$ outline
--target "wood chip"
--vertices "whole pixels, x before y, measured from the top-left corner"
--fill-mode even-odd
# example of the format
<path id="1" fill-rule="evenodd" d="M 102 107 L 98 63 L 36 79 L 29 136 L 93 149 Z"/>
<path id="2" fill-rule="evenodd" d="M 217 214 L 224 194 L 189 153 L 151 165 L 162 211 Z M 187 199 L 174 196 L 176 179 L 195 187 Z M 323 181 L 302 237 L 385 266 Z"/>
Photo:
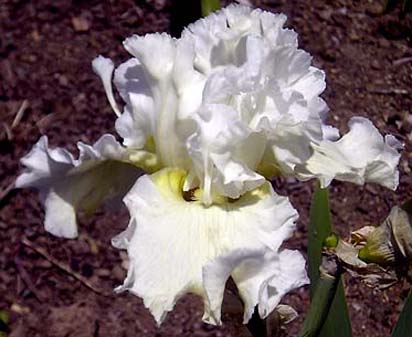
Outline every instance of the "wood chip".
<path id="1" fill-rule="evenodd" d="M 85 18 L 81 17 L 73 17 L 72 20 L 72 24 L 75 31 L 80 32 L 85 32 L 89 30 L 91 25 L 90 21 Z"/>
<path id="2" fill-rule="evenodd" d="M 22 103 L 19 109 L 16 114 L 11 126 L 11 129 L 15 128 L 20 122 L 23 116 L 26 109 L 28 108 L 29 104 L 28 100 L 26 98 Z"/>

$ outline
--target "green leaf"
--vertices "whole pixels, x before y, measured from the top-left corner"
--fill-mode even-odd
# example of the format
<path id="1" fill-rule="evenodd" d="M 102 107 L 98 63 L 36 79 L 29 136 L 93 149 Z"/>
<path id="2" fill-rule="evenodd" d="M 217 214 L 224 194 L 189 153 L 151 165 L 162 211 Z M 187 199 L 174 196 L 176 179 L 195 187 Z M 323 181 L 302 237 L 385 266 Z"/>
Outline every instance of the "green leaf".
<path id="1" fill-rule="evenodd" d="M 220 9 L 221 8 L 220 1 L 218 0 L 201 0 L 202 13 L 203 17 L 207 16 L 208 15 L 212 12 Z"/>
<path id="2" fill-rule="evenodd" d="M 321 263 L 322 251 L 325 241 L 332 233 L 332 224 L 329 206 L 329 194 L 327 189 L 323 189 L 317 186 L 313 196 L 310 211 L 309 236 L 308 254 L 309 264 L 309 275 L 311 282 L 310 291 L 312 300 L 316 300 L 313 297 L 316 286 L 319 279 L 319 267 Z M 329 313 L 319 335 L 322 337 L 352 337 L 350 320 L 344 293 L 343 282 L 339 280 L 334 299 L 330 307 Z"/>
<path id="3" fill-rule="evenodd" d="M 309 275 L 311 282 L 310 291 L 311 289 L 311 295 L 319 277 L 319 267 L 321 263 L 322 253 L 324 242 L 332 233 L 332 228 L 331 217 L 329 209 L 329 194 L 327 189 L 321 189 L 318 185 L 314 192 L 310 209 L 309 238 L 308 254 L 309 262 Z"/>
<path id="4" fill-rule="evenodd" d="M 352 337 L 352 332 L 350 318 L 346 302 L 344 288 L 342 280 L 340 280 L 338 286 L 335 296 L 334 301 L 333 301 L 327 318 L 322 328 L 321 332 L 320 337 Z"/>
<path id="5" fill-rule="evenodd" d="M 408 295 L 401 313 L 400 314 L 398 321 L 392 333 L 391 337 L 407 337 L 411 336 L 412 326 L 412 319 L 411 321 L 412 313 L 412 291 L 410 291 Z"/>
<path id="6" fill-rule="evenodd" d="M 314 289 L 311 303 L 302 328 L 299 334 L 299 337 L 315 337 L 319 336 L 321 330 L 329 313 L 332 304 L 340 281 L 341 269 L 332 260 L 334 272 L 330 273 L 325 270 L 322 272 Z M 329 260 L 329 265 L 332 265 Z"/>

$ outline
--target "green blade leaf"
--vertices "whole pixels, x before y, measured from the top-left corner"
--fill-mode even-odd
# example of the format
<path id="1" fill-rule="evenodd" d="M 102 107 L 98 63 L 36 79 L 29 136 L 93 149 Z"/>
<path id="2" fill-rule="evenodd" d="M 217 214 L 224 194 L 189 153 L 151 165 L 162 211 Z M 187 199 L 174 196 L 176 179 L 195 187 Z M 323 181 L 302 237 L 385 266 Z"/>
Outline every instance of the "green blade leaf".
<path id="1" fill-rule="evenodd" d="M 411 335 L 412 327 L 412 319 L 411 321 L 412 313 L 412 291 L 410 291 L 406 300 L 403 308 L 401 313 L 400 314 L 398 321 L 392 333 L 391 337 L 408 337 Z"/>
<path id="2" fill-rule="evenodd" d="M 328 189 L 321 189 L 318 185 L 314 192 L 312 199 L 310 210 L 309 237 L 308 253 L 309 263 L 309 275 L 311 282 L 310 288 L 311 292 L 311 297 L 320 274 L 319 269 L 321 262 L 323 245 L 326 238 L 331 235 L 332 231 L 331 215 L 329 209 L 329 196 Z"/>
<path id="3" fill-rule="evenodd" d="M 309 238 L 308 252 L 309 266 L 309 275 L 311 282 L 310 290 L 312 299 L 319 279 L 319 267 L 321 263 L 322 251 L 325 239 L 332 234 L 332 224 L 329 206 L 329 194 L 327 189 L 323 189 L 317 186 L 313 196 L 310 211 Z M 336 292 L 327 317 L 320 334 L 321 337 L 352 337 L 350 320 L 344 293 L 343 283 L 340 279 Z"/>
<path id="4" fill-rule="evenodd" d="M 308 311 L 302 328 L 299 334 L 299 337 L 318 337 L 328 315 L 336 293 L 338 286 L 340 282 L 341 268 L 337 265 L 336 260 L 331 260 L 329 261 L 325 260 L 326 264 L 322 265 L 330 270 L 323 269 L 318 280 L 313 292 L 312 300 Z"/>
<path id="5" fill-rule="evenodd" d="M 220 9 L 221 8 L 220 1 L 218 0 L 201 0 L 202 13 L 203 17 L 207 16 L 208 15 L 212 12 Z"/>
<path id="6" fill-rule="evenodd" d="M 320 337 L 352 337 L 352 332 L 350 318 L 346 302 L 344 288 L 342 281 L 340 279 L 337 289 L 334 300 L 333 301 L 327 318 L 322 328 L 321 332 Z"/>

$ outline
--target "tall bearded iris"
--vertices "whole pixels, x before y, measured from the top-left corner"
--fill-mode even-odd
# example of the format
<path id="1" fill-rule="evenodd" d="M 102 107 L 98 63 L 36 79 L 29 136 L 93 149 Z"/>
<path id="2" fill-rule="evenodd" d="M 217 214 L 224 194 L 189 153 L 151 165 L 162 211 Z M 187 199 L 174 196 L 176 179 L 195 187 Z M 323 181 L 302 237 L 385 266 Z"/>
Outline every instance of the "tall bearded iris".
<path id="1" fill-rule="evenodd" d="M 101 77 L 110 103 L 117 116 L 116 129 L 123 141 L 119 143 L 112 135 L 105 135 L 92 146 L 79 143 L 80 157 L 76 159 L 64 149 L 48 149 L 47 138 L 42 138 L 21 162 L 28 168 L 17 180 L 18 187 L 35 186 L 40 190 L 46 207 L 45 228 L 57 236 L 76 237 L 75 209 L 83 208 L 87 210 L 110 198 L 122 197 L 130 213 L 129 228 L 112 240 L 114 245 L 128 251 L 130 262 L 127 278 L 118 291 L 128 290 L 141 297 L 159 324 L 183 294 L 192 292 L 204 297 L 204 321 L 220 324 L 220 312 L 225 282 L 231 276 L 235 282 L 245 306 L 244 321 L 248 321 L 257 305 L 261 317 L 266 317 L 277 305 L 286 292 L 307 283 L 304 260 L 298 252 L 282 249 L 281 245 L 294 231 L 297 214 L 287 199 L 276 194 L 268 180 L 277 175 L 294 176 L 302 180 L 318 178 L 325 187 L 334 179 L 362 184 L 369 181 L 394 189 L 398 183 L 399 144 L 393 136 L 383 138 L 368 119 L 357 117 L 350 120 L 350 131 L 341 138 L 337 129 L 324 124 L 328 107 L 319 96 L 325 88 L 324 72 L 311 66 L 311 56 L 297 47 L 296 33 L 283 27 L 287 17 L 236 5 L 232 5 L 193 24 L 184 30 L 180 39 L 174 39 L 166 34 L 150 34 L 143 37 L 133 36 L 125 40 L 124 46 L 133 57 L 115 69 L 110 59 L 99 57 L 93 61 L 93 69 Z M 112 76 L 114 84 L 125 103 L 122 109 L 118 107 L 112 92 Z"/>

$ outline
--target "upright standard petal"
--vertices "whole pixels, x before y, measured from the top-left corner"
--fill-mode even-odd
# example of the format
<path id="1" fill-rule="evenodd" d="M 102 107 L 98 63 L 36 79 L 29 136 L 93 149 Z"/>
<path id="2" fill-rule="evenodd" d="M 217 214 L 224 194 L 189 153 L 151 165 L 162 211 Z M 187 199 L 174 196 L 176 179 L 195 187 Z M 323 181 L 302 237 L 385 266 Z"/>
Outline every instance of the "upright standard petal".
<path id="1" fill-rule="evenodd" d="M 323 71 L 311 66 L 311 58 L 309 54 L 297 48 L 296 33 L 283 27 L 287 17 L 245 7 L 232 5 L 216 13 L 189 26 L 182 35 L 182 40 L 193 40 L 195 54 L 193 68 L 207 78 L 203 92 L 202 104 L 197 113 L 212 109 L 206 105 L 214 104 L 222 107 L 216 113 L 234 109 L 237 123 L 248 129 L 249 136 L 245 141 L 232 145 L 230 156 L 242 170 L 242 174 L 237 176 L 244 178 L 248 171 L 257 171 L 270 178 L 278 174 L 292 175 L 295 166 L 305 162 L 312 154 L 311 144 L 322 141 L 323 130 L 334 132 L 324 127 L 322 121 L 327 111 L 327 106 L 319 96 L 325 88 L 325 80 Z M 246 185 L 239 180 L 237 191 L 230 189 L 231 193 L 243 194 Z M 211 179 L 216 190 L 223 190 L 217 175 Z M 199 126 L 191 140 L 198 139 Z M 225 152 L 223 148 L 216 147 L 215 152 Z M 234 178 L 222 176 L 226 182 Z M 220 173 L 218 168 L 213 166 L 214 173 Z M 250 148 L 254 148 L 252 156 Z"/>
<path id="2" fill-rule="evenodd" d="M 330 182 L 334 179 L 351 182 L 361 185 L 367 182 L 373 182 L 394 190 L 397 188 L 399 181 L 399 173 L 397 167 L 400 157 L 399 151 L 403 146 L 393 136 L 389 135 L 384 138 L 368 118 L 355 117 L 350 120 L 349 125 L 350 131 L 337 141 L 324 140 L 318 145 L 313 145 L 314 153 L 306 163 L 297 167 L 296 172 L 298 176 L 303 179 L 309 179 L 313 177 L 318 177 L 323 187 L 328 186 Z"/>
<path id="3" fill-rule="evenodd" d="M 174 72 L 177 54 L 176 40 L 164 33 L 162 34 L 149 34 L 143 37 L 135 35 L 125 40 L 124 46 L 138 61 L 141 65 L 140 72 L 136 75 L 143 86 L 134 89 L 130 104 L 125 106 L 128 110 L 127 114 L 133 113 L 132 118 L 128 117 L 124 120 L 135 121 L 138 128 L 145 129 L 147 134 L 146 141 L 149 137 L 154 140 L 155 150 L 160 162 L 165 166 L 188 168 L 189 160 L 182 140 L 178 133 L 179 127 L 179 95 L 174 77 Z M 119 121 L 117 126 L 124 129 L 125 123 Z"/>
<path id="4" fill-rule="evenodd" d="M 29 153 L 20 161 L 27 169 L 16 179 L 16 187 L 20 188 L 29 187 L 34 187 L 39 190 L 45 206 L 45 230 L 59 237 L 72 238 L 76 237 L 78 233 L 76 221 L 76 210 L 80 209 L 89 212 L 93 211 L 100 203 L 124 195 L 130 188 L 141 173 L 141 169 L 134 165 L 141 164 L 138 159 L 144 162 L 144 158 L 137 153 L 132 153 L 121 146 L 112 135 L 105 134 L 92 146 L 82 143 L 78 143 L 80 155 L 76 161 L 69 152 L 61 148 L 49 149 L 47 137 L 42 137 Z M 149 161 L 154 158 L 145 158 Z"/>
<path id="5" fill-rule="evenodd" d="M 116 246 L 127 249 L 130 260 L 130 265 L 127 278 L 118 291 L 128 290 L 142 298 L 158 323 L 162 322 L 167 312 L 171 310 L 178 299 L 186 293 L 191 292 L 203 297 L 205 305 L 204 320 L 214 324 L 220 324 L 220 305 L 226 279 L 231 275 L 238 281 L 244 298 L 249 300 L 248 312 L 259 303 L 261 297 L 256 290 L 265 282 L 269 283 L 280 271 L 279 248 L 283 241 L 290 237 L 295 227 L 297 214 L 286 198 L 276 195 L 268 182 L 258 188 L 243 195 L 237 200 L 229 200 L 225 198 L 216 198 L 211 206 L 206 207 L 199 201 L 201 190 L 183 192 L 183 187 L 186 176 L 186 172 L 175 169 L 164 169 L 150 176 L 141 176 L 124 199 L 131 215 L 131 221 L 128 230 L 113 241 Z M 248 274 L 248 268 L 252 268 L 254 264 L 245 264 L 245 261 L 253 261 L 263 267 L 256 267 Z M 304 264 L 300 270 L 304 275 Z M 285 293 L 279 287 L 279 294 Z"/>

